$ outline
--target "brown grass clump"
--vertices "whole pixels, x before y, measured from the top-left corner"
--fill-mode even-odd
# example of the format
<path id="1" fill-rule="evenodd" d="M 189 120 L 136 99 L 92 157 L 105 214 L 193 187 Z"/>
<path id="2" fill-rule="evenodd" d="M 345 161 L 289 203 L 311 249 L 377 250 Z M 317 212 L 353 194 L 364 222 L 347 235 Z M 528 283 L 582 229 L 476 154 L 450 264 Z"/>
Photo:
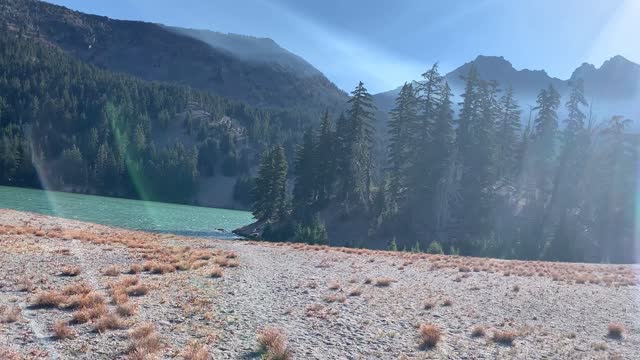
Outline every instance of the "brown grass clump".
<path id="1" fill-rule="evenodd" d="M 219 278 L 223 276 L 223 271 L 221 267 L 216 266 L 209 271 L 209 276 L 215 278 Z"/>
<path id="2" fill-rule="evenodd" d="M 259 351 L 263 354 L 265 359 L 272 360 L 288 360 L 292 358 L 291 352 L 288 348 L 286 341 L 286 337 L 282 331 L 273 327 L 267 327 L 259 332 L 257 335 L 257 339 L 259 346 Z"/>
<path id="3" fill-rule="evenodd" d="M 142 296 L 146 295 L 149 291 L 149 289 L 146 285 L 142 284 L 137 284 L 139 285 L 135 285 L 127 287 L 125 291 L 130 296 Z"/>
<path id="4" fill-rule="evenodd" d="M 31 280 L 27 278 L 23 278 L 18 282 L 17 287 L 18 291 L 23 292 L 31 292 L 34 290 L 34 286 Z"/>
<path id="5" fill-rule="evenodd" d="M 129 269 L 129 274 L 138 274 L 143 271 L 143 266 L 139 264 L 132 264 Z"/>
<path id="6" fill-rule="evenodd" d="M 54 338 L 59 340 L 66 339 L 70 339 L 76 336 L 75 332 L 65 321 L 59 320 L 54 323 L 52 328 L 53 336 Z"/>
<path id="7" fill-rule="evenodd" d="M 360 296 L 362 293 L 362 289 L 360 288 L 354 288 L 350 290 L 349 289 L 348 295 L 351 296 Z"/>
<path id="8" fill-rule="evenodd" d="M 339 290 L 341 287 L 340 283 L 337 281 L 331 281 L 333 282 L 329 283 L 328 288 L 331 290 Z"/>
<path id="9" fill-rule="evenodd" d="M 102 274 L 105 276 L 110 276 L 114 277 L 120 275 L 120 271 L 118 267 L 116 265 L 112 265 L 107 267 L 102 270 Z"/>
<path id="10" fill-rule="evenodd" d="M 471 334 L 471 336 L 475 338 L 480 337 L 484 337 L 486 332 L 484 327 L 480 325 L 477 325 L 473 327 Z"/>
<path id="11" fill-rule="evenodd" d="M 423 349 L 428 349 L 433 347 L 437 345 L 440 340 L 442 335 L 440 329 L 436 325 L 430 324 L 421 324 L 419 328 L 419 334 L 421 342 L 420 347 Z"/>
<path id="12" fill-rule="evenodd" d="M 176 270 L 175 266 L 171 265 L 172 264 L 160 263 L 155 263 L 151 269 L 151 273 L 154 274 L 165 274 L 173 272 L 177 271 Z"/>
<path id="13" fill-rule="evenodd" d="M 47 291 L 36 294 L 34 299 L 32 303 L 33 306 L 38 307 L 48 308 L 57 307 L 63 304 L 67 300 L 67 296 L 64 295 L 58 291 L 53 290 Z"/>
<path id="14" fill-rule="evenodd" d="M 0 322 L 3 323 L 12 323 L 17 322 L 20 318 L 21 313 L 21 309 L 19 307 L 15 306 L 14 307 L 10 307 L 2 310 L 0 317 Z"/>
<path id="15" fill-rule="evenodd" d="M 94 330 L 97 332 L 102 333 L 108 330 L 118 330 L 125 329 L 127 326 L 126 322 L 121 318 L 114 314 L 108 313 L 103 315 L 96 320 L 94 324 Z"/>
<path id="16" fill-rule="evenodd" d="M 76 266 L 66 266 L 62 268 L 61 272 L 61 276 L 65 276 L 74 277 L 80 274 L 82 272 L 81 271 L 80 267 Z"/>
<path id="17" fill-rule="evenodd" d="M 130 331 L 129 336 L 131 342 L 129 346 L 128 351 L 132 358 L 146 358 L 150 355 L 159 352 L 163 346 L 159 336 L 156 332 L 154 326 L 149 323 L 145 323 L 136 327 Z"/>
<path id="18" fill-rule="evenodd" d="M 493 334 L 492 339 L 494 342 L 499 343 L 505 345 L 512 346 L 514 341 L 517 336 L 517 335 L 515 331 L 508 331 L 496 330 Z"/>
<path id="19" fill-rule="evenodd" d="M 62 293 L 66 295 L 75 295 L 86 294 L 92 291 L 92 290 L 91 286 L 84 282 L 75 282 L 77 283 L 70 284 L 66 286 L 62 289 Z"/>
<path id="20" fill-rule="evenodd" d="M 134 315 L 137 311 L 137 307 L 135 304 L 127 302 L 128 303 L 123 303 L 118 305 L 116 311 L 120 316 L 125 317 L 129 317 Z"/>
<path id="21" fill-rule="evenodd" d="M 442 304 L 442 306 L 444 306 L 448 307 L 453 305 L 453 301 L 450 299 L 445 299 Z"/>
<path id="22" fill-rule="evenodd" d="M 379 287 L 386 287 L 390 286 L 393 281 L 393 279 L 389 277 L 380 277 L 382 278 L 377 278 L 375 284 Z"/>
<path id="23" fill-rule="evenodd" d="M 625 330 L 625 329 L 623 325 L 619 323 L 610 323 L 608 326 L 608 332 L 607 336 L 610 338 L 615 339 L 621 339 Z"/>
<path id="24" fill-rule="evenodd" d="M 435 307 L 436 305 L 436 304 L 435 300 L 426 300 L 424 304 L 424 308 L 425 310 L 429 310 Z"/>
<path id="25" fill-rule="evenodd" d="M 190 343 L 181 354 L 184 360 L 210 360 L 211 356 L 208 351 L 206 345 L 200 345 L 196 343 Z"/>
<path id="26" fill-rule="evenodd" d="M 340 293 L 341 294 L 333 294 L 325 296 L 324 299 L 326 302 L 331 303 L 336 302 L 343 303 L 347 300 L 346 299 L 345 295 Z"/>

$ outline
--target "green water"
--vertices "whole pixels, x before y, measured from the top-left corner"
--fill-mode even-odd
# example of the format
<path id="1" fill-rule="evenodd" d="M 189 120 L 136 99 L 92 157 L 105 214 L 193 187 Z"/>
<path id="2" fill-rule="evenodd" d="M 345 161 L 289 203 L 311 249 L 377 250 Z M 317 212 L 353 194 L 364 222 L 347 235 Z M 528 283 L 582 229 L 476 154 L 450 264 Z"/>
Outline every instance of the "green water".
<path id="1" fill-rule="evenodd" d="M 226 239 L 237 238 L 230 231 L 254 221 L 251 212 L 164 203 L 86 195 L 21 188 L 0 186 L 0 208 L 6 208 L 43 214 L 138 230 L 165 232 L 195 236 L 213 237 Z"/>

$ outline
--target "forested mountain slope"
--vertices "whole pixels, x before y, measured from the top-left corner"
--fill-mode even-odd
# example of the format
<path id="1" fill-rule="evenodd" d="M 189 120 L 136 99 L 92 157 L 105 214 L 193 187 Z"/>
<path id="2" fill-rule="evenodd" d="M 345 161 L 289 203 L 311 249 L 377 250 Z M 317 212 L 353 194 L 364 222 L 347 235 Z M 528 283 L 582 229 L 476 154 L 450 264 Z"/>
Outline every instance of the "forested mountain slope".
<path id="1" fill-rule="evenodd" d="M 258 109 L 184 86 L 141 80 L 125 74 L 111 72 L 76 60 L 54 46 L 31 41 L 32 37 L 12 31 L 0 40 L 0 183 L 23 186 L 45 186 L 49 188 L 102 194 L 179 202 L 195 202 L 220 206 L 239 206 L 229 197 L 222 200 L 203 197 L 200 186 L 203 180 L 210 184 L 212 178 L 226 178 L 226 188 L 216 188 L 219 192 L 231 194 L 235 180 L 248 175 L 263 147 L 273 142 L 282 143 L 291 151 L 297 141 L 298 115 L 286 111 Z"/>
<path id="2" fill-rule="evenodd" d="M 173 82 L 213 92 L 219 95 L 261 107 L 297 110 L 303 117 L 312 112 L 319 113 L 325 109 L 342 105 L 347 96 L 317 70 L 300 58 L 281 48 L 270 39 L 261 39 L 236 35 L 166 27 L 162 25 L 136 21 L 124 21 L 86 14 L 36 0 L 0 0 L 0 19 L 3 35 L 7 32 L 20 33 L 33 39 L 59 47 L 75 58 L 108 69 L 127 73 L 143 79 Z"/>

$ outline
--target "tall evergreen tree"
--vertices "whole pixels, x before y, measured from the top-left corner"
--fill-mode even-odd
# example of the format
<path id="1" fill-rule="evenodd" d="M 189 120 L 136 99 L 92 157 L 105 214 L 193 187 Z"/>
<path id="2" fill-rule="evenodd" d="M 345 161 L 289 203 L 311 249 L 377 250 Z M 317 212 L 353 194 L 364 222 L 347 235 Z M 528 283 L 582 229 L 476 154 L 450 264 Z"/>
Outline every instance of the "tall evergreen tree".
<path id="1" fill-rule="evenodd" d="M 403 207 L 405 204 L 409 173 L 412 162 L 415 158 L 415 148 L 411 147 L 416 126 L 418 101 L 412 84 L 405 83 L 401 90 L 397 99 L 395 108 L 390 111 L 391 119 L 389 122 L 389 143 L 388 147 L 389 167 L 389 174 L 391 198 L 396 207 Z"/>
<path id="2" fill-rule="evenodd" d="M 500 100 L 500 113 L 498 114 L 496 134 L 496 174 L 498 179 L 505 180 L 512 182 L 518 167 L 518 153 L 519 137 L 521 129 L 521 111 L 519 106 L 516 101 L 512 87 L 510 86 Z"/>
<path id="3" fill-rule="evenodd" d="M 373 169 L 372 154 L 375 128 L 373 124 L 375 107 L 372 103 L 372 97 L 368 92 L 363 83 L 359 82 L 348 101 L 349 107 L 346 118 L 347 122 L 345 133 L 340 135 L 343 140 L 342 145 L 345 150 L 343 168 L 340 174 L 343 198 L 343 203 L 348 211 L 351 206 L 367 208 L 371 200 L 370 195 Z"/>
<path id="4" fill-rule="evenodd" d="M 294 177 L 293 204 L 294 216 L 298 221 L 306 223 L 310 221 L 315 209 L 314 209 L 318 194 L 317 187 L 317 161 L 316 142 L 312 130 L 310 129 L 304 133 L 302 143 L 299 145 L 295 155 L 294 168 Z"/>
<path id="5" fill-rule="evenodd" d="M 257 177 L 254 182 L 252 212 L 254 216 L 260 221 L 267 221 L 276 222 L 285 218 L 287 209 L 286 194 L 287 164 L 282 145 L 277 145 L 268 151 L 263 155 Z"/>
<path id="6" fill-rule="evenodd" d="M 336 151 L 336 135 L 333 131 L 328 111 L 325 111 L 320 126 L 318 137 L 316 153 L 317 165 L 316 170 L 317 192 L 318 190 L 317 199 L 320 206 L 324 206 L 330 199 L 333 194 L 337 168 L 337 161 L 338 155 Z"/>

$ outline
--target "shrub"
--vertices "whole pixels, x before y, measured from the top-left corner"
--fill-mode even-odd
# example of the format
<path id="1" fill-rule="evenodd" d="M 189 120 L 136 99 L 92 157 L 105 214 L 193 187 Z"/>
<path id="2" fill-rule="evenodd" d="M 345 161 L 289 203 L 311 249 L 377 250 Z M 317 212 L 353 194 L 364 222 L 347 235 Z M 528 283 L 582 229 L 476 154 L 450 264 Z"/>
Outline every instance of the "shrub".
<path id="1" fill-rule="evenodd" d="M 137 309 L 136 305 L 132 303 L 124 303 L 118 305 L 116 310 L 119 316 L 128 317 L 132 316 L 136 313 Z"/>
<path id="2" fill-rule="evenodd" d="M 430 254 L 443 254 L 443 249 L 441 245 L 436 241 L 432 241 L 429 245 L 426 252 Z"/>
<path id="3" fill-rule="evenodd" d="M 472 337 L 481 337 L 485 336 L 485 330 L 483 326 L 477 325 L 473 327 L 471 334 Z"/>
<path id="4" fill-rule="evenodd" d="M 81 273 L 81 269 L 77 266 L 66 266 L 62 268 L 61 273 L 62 276 L 67 276 L 74 277 L 80 274 Z"/>
<path id="5" fill-rule="evenodd" d="M 116 265 L 111 265 L 102 270 L 102 274 L 106 276 L 112 276 L 114 277 L 119 275 L 121 273 Z"/>
<path id="6" fill-rule="evenodd" d="M 517 334 L 513 331 L 508 331 L 496 330 L 493 334 L 492 340 L 497 343 L 510 346 L 513 345 L 513 342 L 517 336 Z"/>
<path id="7" fill-rule="evenodd" d="M 75 337 L 76 335 L 75 331 L 64 321 L 60 320 L 59 320 L 54 323 L 52 330 L 54 338 L 59 339 L 69 339 Z"/>
<path id="8" fill-rule="evenodd" d="M 282 331 L 273 327 L 268 327 L 258 332 L 257 339 L 259 345 L 259 349 L 266 359 L 273 360 L 286 360 L 291 359 L 291 354 L 286 343 L 286 337 Z"/>
<path id="9" fill-rule="evenodd" d="M 421 324 L 419 330 L 419 334 L 421 341 L 420 348 L 425 349 L 431 348 L 437 345 L 441 338 L 441 332 L 439 328 L 435 325 L 431 324 Z"/>
<path id="10" fill-rule="evenodd" d="M 18 321 L 20 317 L 21 311 L 22 310 L 18 307 L 14 306 L 15 307 L 10 307 L 3 310 L 1 315 L 0 318 L 0 322 L 5 323 L 13 323 Z"/>
<path id="11" fill-rule="evenodd" d="M 127 326 L 123 319 L 118 316 L 114 314 L 105 314 L 96 320 L 94 326 L 94 330 L 97 332 L 102 333 L 108 330 L 116 330 L 125 329 Z"/>
<path id="12" fill-rule="evenodd" d="M 382 277 L 376 279 L 376 286 L 382 287 L 386 287 L 390 286 L 393 281 L 393 279 L 389 277 Z"/>
<path id="13" fill-rule="evenodd" d="M 424 305 L 424 309 L 427 310 L 429 310 L 435 307 L 436 306 L 436 302 L 433 300 L 427 300 Z"/>
<path id="14" fill-rule="evenodd" d="M 153 354 L 161 350 L 162 346 L 162 343 L 152 324 L 148 323 L 144 323 L 131 330 L 129 334 L 130 342 L 128 349 L 128 351 L 133 357 L 144 358 L 142 359 L 148 358 L 148 354 Z"/>
<path id="15" fill-rule="evenodd" d="M 208 351 L 207 347 L 204 345 L 200 345 L 193 343 L 188 345 L 182 353 L 182 358 L 185 360 L 210 360 L 211 356 Z"/>
<path id="16" fill-rule="evenodd" d="M 350 290 L 348 294 L 350 295 L 348 296 L 360 296 L 362 293 L 362 289 L 360 288 L 354 288 Z"/>
<path id="17" fill-rule="evenodd" d="M 614 339 L 621 339 L 625 330 L 623 325 L 619 323 L 610 323 L 608 326 L 608 337 Z"/>
<path id="18" fill-rule="evenodd" d="M 139 285 L 135 285 L 127 287 L 125 291 L 130 296 L 142 296 L 147 294 L 149 290 L 149 289 L 146 285 L 142 284 L 137 284 Z"/>
<path id="19" fill-rule="evenodd" d="M 35 298 L 33 301 L 33 306 L 42 307 L 46 308 L 57 307 L 64 303 L 67 297 L 58 291 L 53 290 L 51 291 L 47 291 L 36 294 Z"/>
<path id="20" fill-rule="evenodd" d="M 303 225 L 299 224 L 295 226 L 294 239 L 295 241 L 310 244 L 323 244 L 327 242 L 327 234 L 325 226 L 323 222 L 318 218 L 320 217 L 315 217 L 311 224 L 307 225 Z"/>
<path id="21" fill-rule="evenodd" d="M 209 272 L 210 277 L 217 278 L 219 278 L 223 276 L 223 272 L 222 268 L 215 266 L 217 267 L 212 268 Z"/>
<path id="22" fill-rule="evenodd" d="M 445 307 L 451 306 L 453 305 L 453 301 L 450 299 L 445 299 L 442 304 L 442 306 L 447 306 Z"/>
<path id="23" fill-rule="evenodd" d="M 139 264 L 134 264 L 130 266 L 129 271 L 130 274 L 137 274 L 143 271 L 143 266 Z"/>

